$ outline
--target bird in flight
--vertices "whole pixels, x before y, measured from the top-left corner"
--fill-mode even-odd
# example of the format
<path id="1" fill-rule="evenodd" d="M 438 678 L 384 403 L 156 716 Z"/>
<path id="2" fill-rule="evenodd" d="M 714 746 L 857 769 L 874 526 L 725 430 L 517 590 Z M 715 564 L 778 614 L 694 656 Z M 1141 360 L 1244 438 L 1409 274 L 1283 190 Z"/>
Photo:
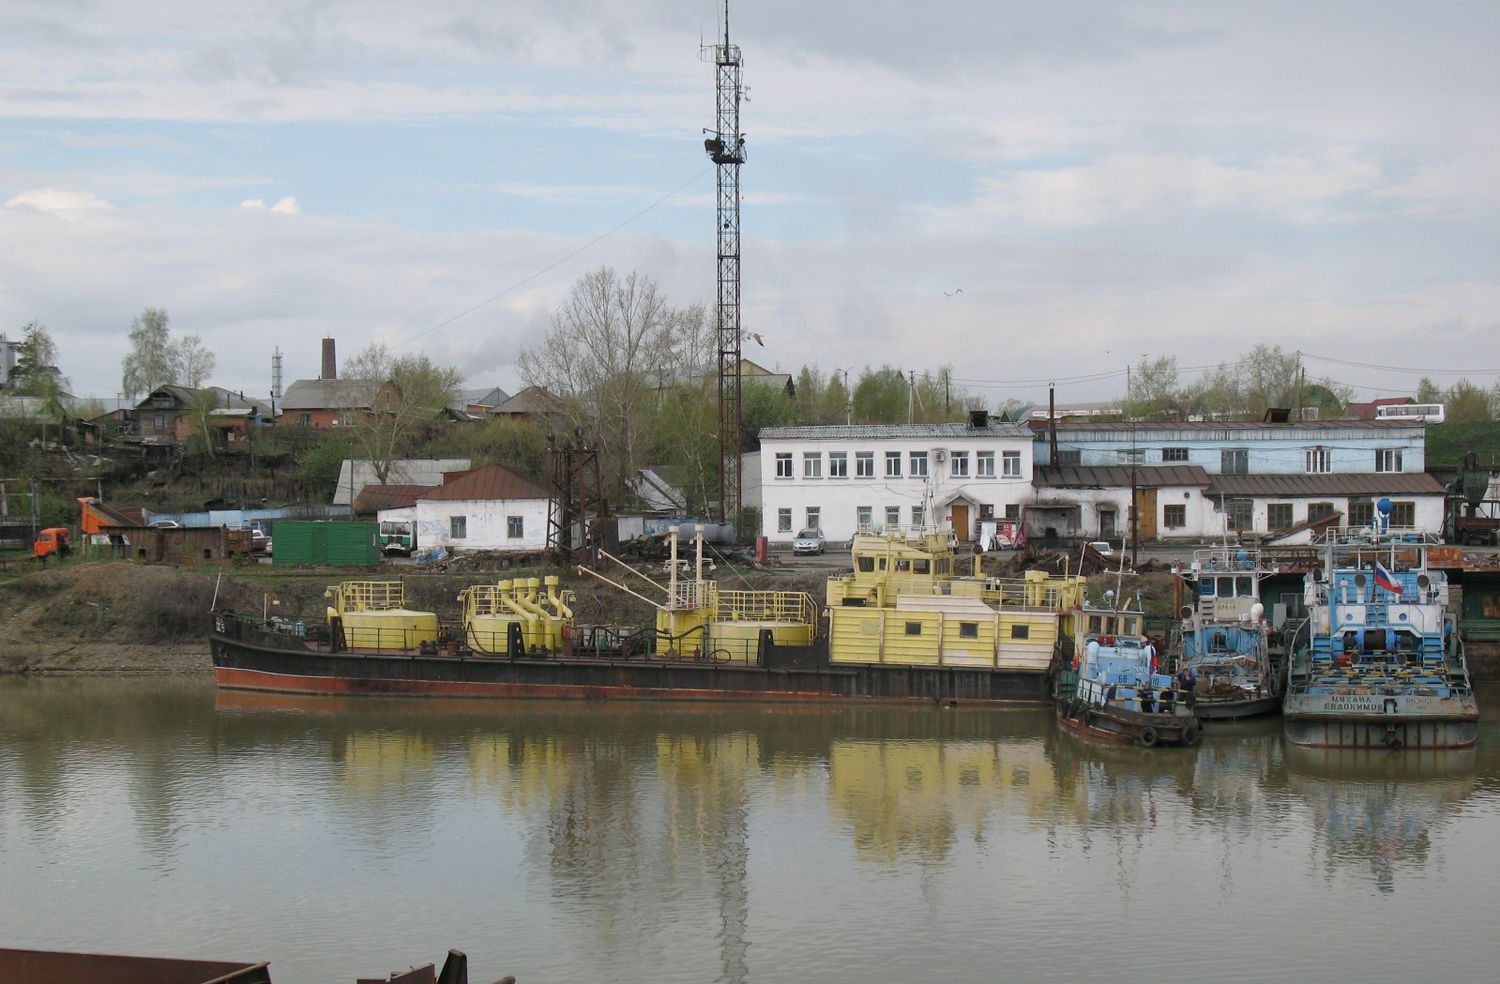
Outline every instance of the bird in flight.
<path id="1" fill-rule="evenodd" d="M 764 343 L 762 337 L 759 333 L 751 332 L 747 333 L 747 337 L 754 340 L 760 346 L 764 347 Z"/>
<path id="2" fill-rule="evenodd" d="M 951 297 L 963 293 L 963 288 L 958 288 L 951 291 L 943 291 L 945 297 Z"/>

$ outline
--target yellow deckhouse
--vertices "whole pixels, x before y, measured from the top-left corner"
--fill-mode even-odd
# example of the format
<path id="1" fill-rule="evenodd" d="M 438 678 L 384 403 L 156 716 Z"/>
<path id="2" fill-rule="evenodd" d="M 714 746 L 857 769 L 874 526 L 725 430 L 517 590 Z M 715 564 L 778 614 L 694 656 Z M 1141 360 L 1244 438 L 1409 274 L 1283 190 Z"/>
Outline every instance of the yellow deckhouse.
<path id="1" fill-rule="evenodd" d="M 852 541 L 853 573 L 828 580 L 829 655 L 834 664 L 879 664 L 970 667 L 1046 673 L 1052 663 L 1065 613 L 1082 604 L 1084 579 L 1076 576 L 1055 577 L 1040 571 L 1027 572 L 1021 580 L 958 575 L 949 531 L 945 528 L 888 526 L 881 532 L 861 530 Z"/>

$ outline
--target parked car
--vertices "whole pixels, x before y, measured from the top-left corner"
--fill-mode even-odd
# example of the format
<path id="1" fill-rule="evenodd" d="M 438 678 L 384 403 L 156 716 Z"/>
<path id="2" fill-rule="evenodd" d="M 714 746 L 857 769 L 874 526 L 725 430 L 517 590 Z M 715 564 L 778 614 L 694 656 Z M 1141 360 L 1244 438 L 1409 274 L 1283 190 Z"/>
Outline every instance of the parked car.
<path id="1" fill-rule="evenodd" d="M 250 531 L 251 539 L 251 548 L 253 552 L 259 553 L 268 551 L 270 539 L 262 529 L 253 527 Z"/>
<path id="2" fill-rule="evenodd" d="M 823 533 L 818 529 L 804 529 L 794 538 L 792 546 L 794 555 L 809 554 L 824 554 L 826 547 L 826 543 Z"/>
<path id="3" fill-rule="evenodd" d="M 182 528 L 182 524 L 178 521 L 167 519 L 154 520 L 149 524 L 151 528 L 162 529 L 171 529 Z"/>
<path id="4" fill-rule="evenodd" d="M 272 538 L 268 536 L 265 541 L 264 546 L 264 554 L 268 557 L 273 556 L 273 543 Z"/>

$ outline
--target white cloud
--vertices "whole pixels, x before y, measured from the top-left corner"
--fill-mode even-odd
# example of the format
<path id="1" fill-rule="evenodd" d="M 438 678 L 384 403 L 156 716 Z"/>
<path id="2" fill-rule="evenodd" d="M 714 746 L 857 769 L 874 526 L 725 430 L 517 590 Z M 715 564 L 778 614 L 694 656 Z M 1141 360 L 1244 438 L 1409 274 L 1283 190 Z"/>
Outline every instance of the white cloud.
<path id="1" fill-rule="evenodd" d="M 66 218 L 76 217 L 77 213 L 103 210 L 111 207 L 109 203 L 90 192 L 64 189 L 43 188 L 25 191 L 14 196 L 5 203 L 6 208 L 28 209 Z"/>
<path id="2" fill-rule="evenodd" d="M 302 212 L 296 197 L 288 196 L 280 199 L 271 206 L 267 206 L 264 200 L 259 198 L 248 199 L 240 203 L 240 208 L 263 210 L 290 215 L 296 215 Z"/>

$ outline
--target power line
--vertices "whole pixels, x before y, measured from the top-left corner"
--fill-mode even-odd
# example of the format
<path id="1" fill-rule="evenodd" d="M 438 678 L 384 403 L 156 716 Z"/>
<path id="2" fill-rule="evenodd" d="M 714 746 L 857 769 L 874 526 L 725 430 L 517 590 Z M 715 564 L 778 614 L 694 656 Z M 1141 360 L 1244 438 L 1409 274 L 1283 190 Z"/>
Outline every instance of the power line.
<path id="1" fill-rule="evenodd" d="M 453 323 L 502 298 L 584 252 L 649 212 L 704 176 L 712 168 L 705 168 L 678 186 L 600 235 L 492 296 L 487 298 L 460 312 L 398 343 L 392 347 L 400 348 Z"/>

